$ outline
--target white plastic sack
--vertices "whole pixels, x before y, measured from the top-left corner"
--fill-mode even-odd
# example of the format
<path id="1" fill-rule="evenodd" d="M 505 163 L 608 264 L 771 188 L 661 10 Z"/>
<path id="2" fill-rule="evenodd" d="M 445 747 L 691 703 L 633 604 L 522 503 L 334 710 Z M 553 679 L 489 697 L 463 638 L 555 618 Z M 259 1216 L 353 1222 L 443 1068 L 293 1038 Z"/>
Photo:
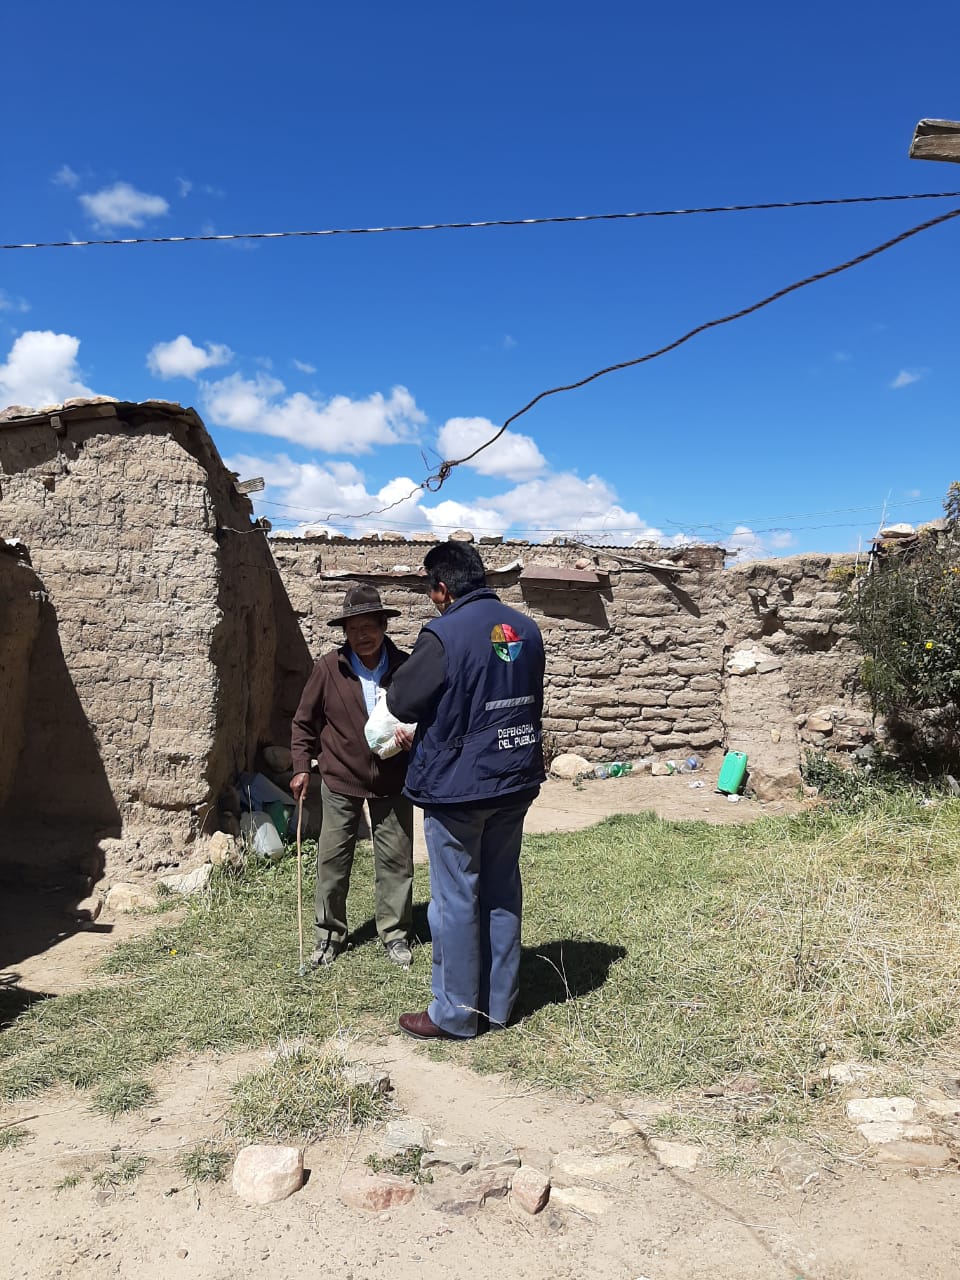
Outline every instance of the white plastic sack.
<path id="1" fill-rule="evenodd" d="M 395 735 L 397 728 L 404 728 L 413 734 L 417 725 L 403 724 L 387 710 L 385 690 L 379 689 L 375 706 L 365 725 L 365 737 L 370 749 L 382 759 L 387 759 L 398 753 L 401 749 L 396 742 Z"/>

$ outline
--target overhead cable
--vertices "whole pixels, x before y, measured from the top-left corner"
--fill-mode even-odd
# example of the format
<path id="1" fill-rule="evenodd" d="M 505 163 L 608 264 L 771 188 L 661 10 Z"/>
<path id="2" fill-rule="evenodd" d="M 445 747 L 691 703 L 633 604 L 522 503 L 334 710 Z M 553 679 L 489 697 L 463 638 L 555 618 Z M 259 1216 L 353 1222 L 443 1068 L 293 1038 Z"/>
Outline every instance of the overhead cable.
<path id="1" fill-rule="evenodd" d="M 609 213 L 550 216 L 382 226 L 326 228 L 284 231 L 113 238 L 0 244 L 2 250 L 95 247 L 134 245 L 270 240 L 419 232 L 620 221 L 683 216 L 899 202 L 917 200 L 959 198 L 960 191 L 945 191 L 799 200 Z"/>
<path id="2" fill-rule="evenodd" d="M 668 344 L 638 357 L 607 366 L 574 382 L 553 387 L 539 393 L 520 409 L 508 417 L 491 436 L 462 458 L 445 460 L 437 470 L 409 492 L 389 504 L 359 513 L 328 513 L 325 520 L 344 519 L 361 519 L 384 514 L 411 500 L 421 491 L 438 492 L 455 468 L 470 462 L 499 439 L 513 423 L 547 397 L 578 389 L 611 373 L 643 364 L 671 352 L 705 331 L 739 320 L 805 287 L 837 275 L 869 260 L 919 234 L 960 216 L 960 207 L 915 226 L 845 262 L 803 278 L 748 306 L 725 316 L 702 323 Z"/>

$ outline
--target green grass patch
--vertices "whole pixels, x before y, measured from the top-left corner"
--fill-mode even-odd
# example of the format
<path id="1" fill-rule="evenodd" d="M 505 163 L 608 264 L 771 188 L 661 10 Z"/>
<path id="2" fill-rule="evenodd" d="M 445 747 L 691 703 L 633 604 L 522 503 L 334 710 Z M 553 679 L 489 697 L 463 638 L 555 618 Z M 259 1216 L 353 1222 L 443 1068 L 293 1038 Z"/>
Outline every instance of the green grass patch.
<path id="1" fill-rule="evenodd" d="M 29 1130 L 21 1126 L 15 1126 L 0 1128 L 0 1151 L 12 1150 L 21 1146 L 32 1136 Z"/>
<path id="2" fill-rule="evenodd" d="M 194 1148 L 179 1155 L 177 1159 L 178 1168 L 188 1181 L 195 1184 L 210 1182 L 215 1183 L 224 1179 L 232 1158 L 228 1151 L 214 1147 L 208 1143 L 198 1143 Z"/>
<path id="3" fill-rule="evenodd" d="M 863 1057 L 910 1067 L 937 1043 L 956 1037 L 960 990 L 960 800 L 921 804 L 918 794 L 884 795 L 856 814 L 825 809 L 789 818 L 766 818 L 746 827 L 660 821 L 653 815 L 614 818 L 582 833 L 528 837 L 524 847 L 525 918 L 519 1022 L 469 1044 L 429 1045 L 430 1055 L 549 1086 L 597 1092 L 666 1092 L 705 1085 L 746 1068 L 758 1074 L 767 1093 L 802 1092 L 808 1074 L 826 1058 Z M 329 967 L 298 977 L 295 860 L 215 873 L 210 894 L 188 903 L 185 916 L 111 952 L 105 968 L 121 980 L 30 1006 L 0 1037 L 0 1096 L 20 1097 L 58 1083 L 93 1089 L 140 1076 L 171 1055 L 326 1038 L 343 1028 L 364 1034 L 394 1031 L 399 1012 L 424 1008 L 429 1001 L 430 947 L 418 948 L 409 974 L 388 963 L 372 928 L 372 861 L 369 846 L 359 847 L 349 908 L 361 942 Z M 323 1131 L 343 1118 L 342 1084 L 323 1060 L 288 1058 L 242 1083 L 232 1123 L 247 1136 L 274 1137 Z M 418 921 L 429 893 L 427 870 L 417 868 Z M 312 875 L 305 865 L 306 902 L 312 897 Z"/>
<path id="4" fill-rule="evenodd" d="M 383 1112 L 382 1098 L 370 1086 L 354 1083 L 344 1074 L 342 1061 L 332 1056 L 308 1051 L 300 1051 L 280 1056 L 267 1068 L 241 1078 L 234 1087 L 228 1129 L 231 1135 L 244 1142 L 313 1141 L 331 1132 L 379 1119 Z"/>
<path id="5" fill-rule="evenodd" d="M 106 1079 L 95 1091 L 92 1101 L 93 1108 L 113 1119 L 122 1114 L 140 1109 L 155 1099 L 155 1093 L 151 1085 L 145 1080 L 138 1078 L 120 1078 Z"/>
<path id="6" fill-rule="evenodd" d="M 416 1146 L 388 1157 L 381 1157 L 372 1152 L 366 1158 L 364 1163 L 375 1172 L 383 1172 L 394 1176 L 410 1178 L 418 1184 L 433 1183 L 433 1174 L 428 1170 L 421 1170 L 420 1163 L 424 1148 Z"/>
<path id="7" fill-rule="evenodd" d="M 149 1160 L 145 1157 L 136 1153 L 122 1158 L 117 1151 L 111 1154 L 111 1162 L 92 1174 L 93 1185 L 102 1190 L 110 1190 L 134 1181 L 145 1171 Z"/>

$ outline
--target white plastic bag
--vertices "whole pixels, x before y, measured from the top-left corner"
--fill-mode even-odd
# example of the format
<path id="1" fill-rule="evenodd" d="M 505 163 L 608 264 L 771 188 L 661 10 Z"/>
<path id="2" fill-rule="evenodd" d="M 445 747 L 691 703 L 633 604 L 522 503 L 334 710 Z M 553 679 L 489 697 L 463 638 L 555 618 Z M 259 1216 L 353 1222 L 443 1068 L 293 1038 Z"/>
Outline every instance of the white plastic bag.
<path id="1" fill-rule="evenodd" d="M 416 729 L 416 725 L 405 725 L 392 715 L 387 708 L 385 690 L 378 688 L 375 706 L 365 725 L 365 737 L 370 749 L 382 759 L 387 759 L 398 753 L 401 749 L 396 742 L 395 735 L 397 728 L 404 728 L 413 733 Z"/>

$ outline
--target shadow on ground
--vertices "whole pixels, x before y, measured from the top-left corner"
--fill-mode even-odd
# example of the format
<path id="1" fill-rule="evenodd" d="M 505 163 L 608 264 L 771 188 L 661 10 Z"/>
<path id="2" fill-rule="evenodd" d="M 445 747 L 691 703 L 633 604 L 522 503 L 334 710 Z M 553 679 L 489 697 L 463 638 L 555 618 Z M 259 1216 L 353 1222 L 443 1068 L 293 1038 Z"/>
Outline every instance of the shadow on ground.
<path id="1" fill-rule="evenodd" d="M 513 1014 L 514 1019 L 525 1018 L 545 1007 L 585 996 L 605 985 L 614 964 L 627 956 L 625 947 L 597 941 L 565 939 L 522 948 L 520 971 L 520 993 Z"/>

